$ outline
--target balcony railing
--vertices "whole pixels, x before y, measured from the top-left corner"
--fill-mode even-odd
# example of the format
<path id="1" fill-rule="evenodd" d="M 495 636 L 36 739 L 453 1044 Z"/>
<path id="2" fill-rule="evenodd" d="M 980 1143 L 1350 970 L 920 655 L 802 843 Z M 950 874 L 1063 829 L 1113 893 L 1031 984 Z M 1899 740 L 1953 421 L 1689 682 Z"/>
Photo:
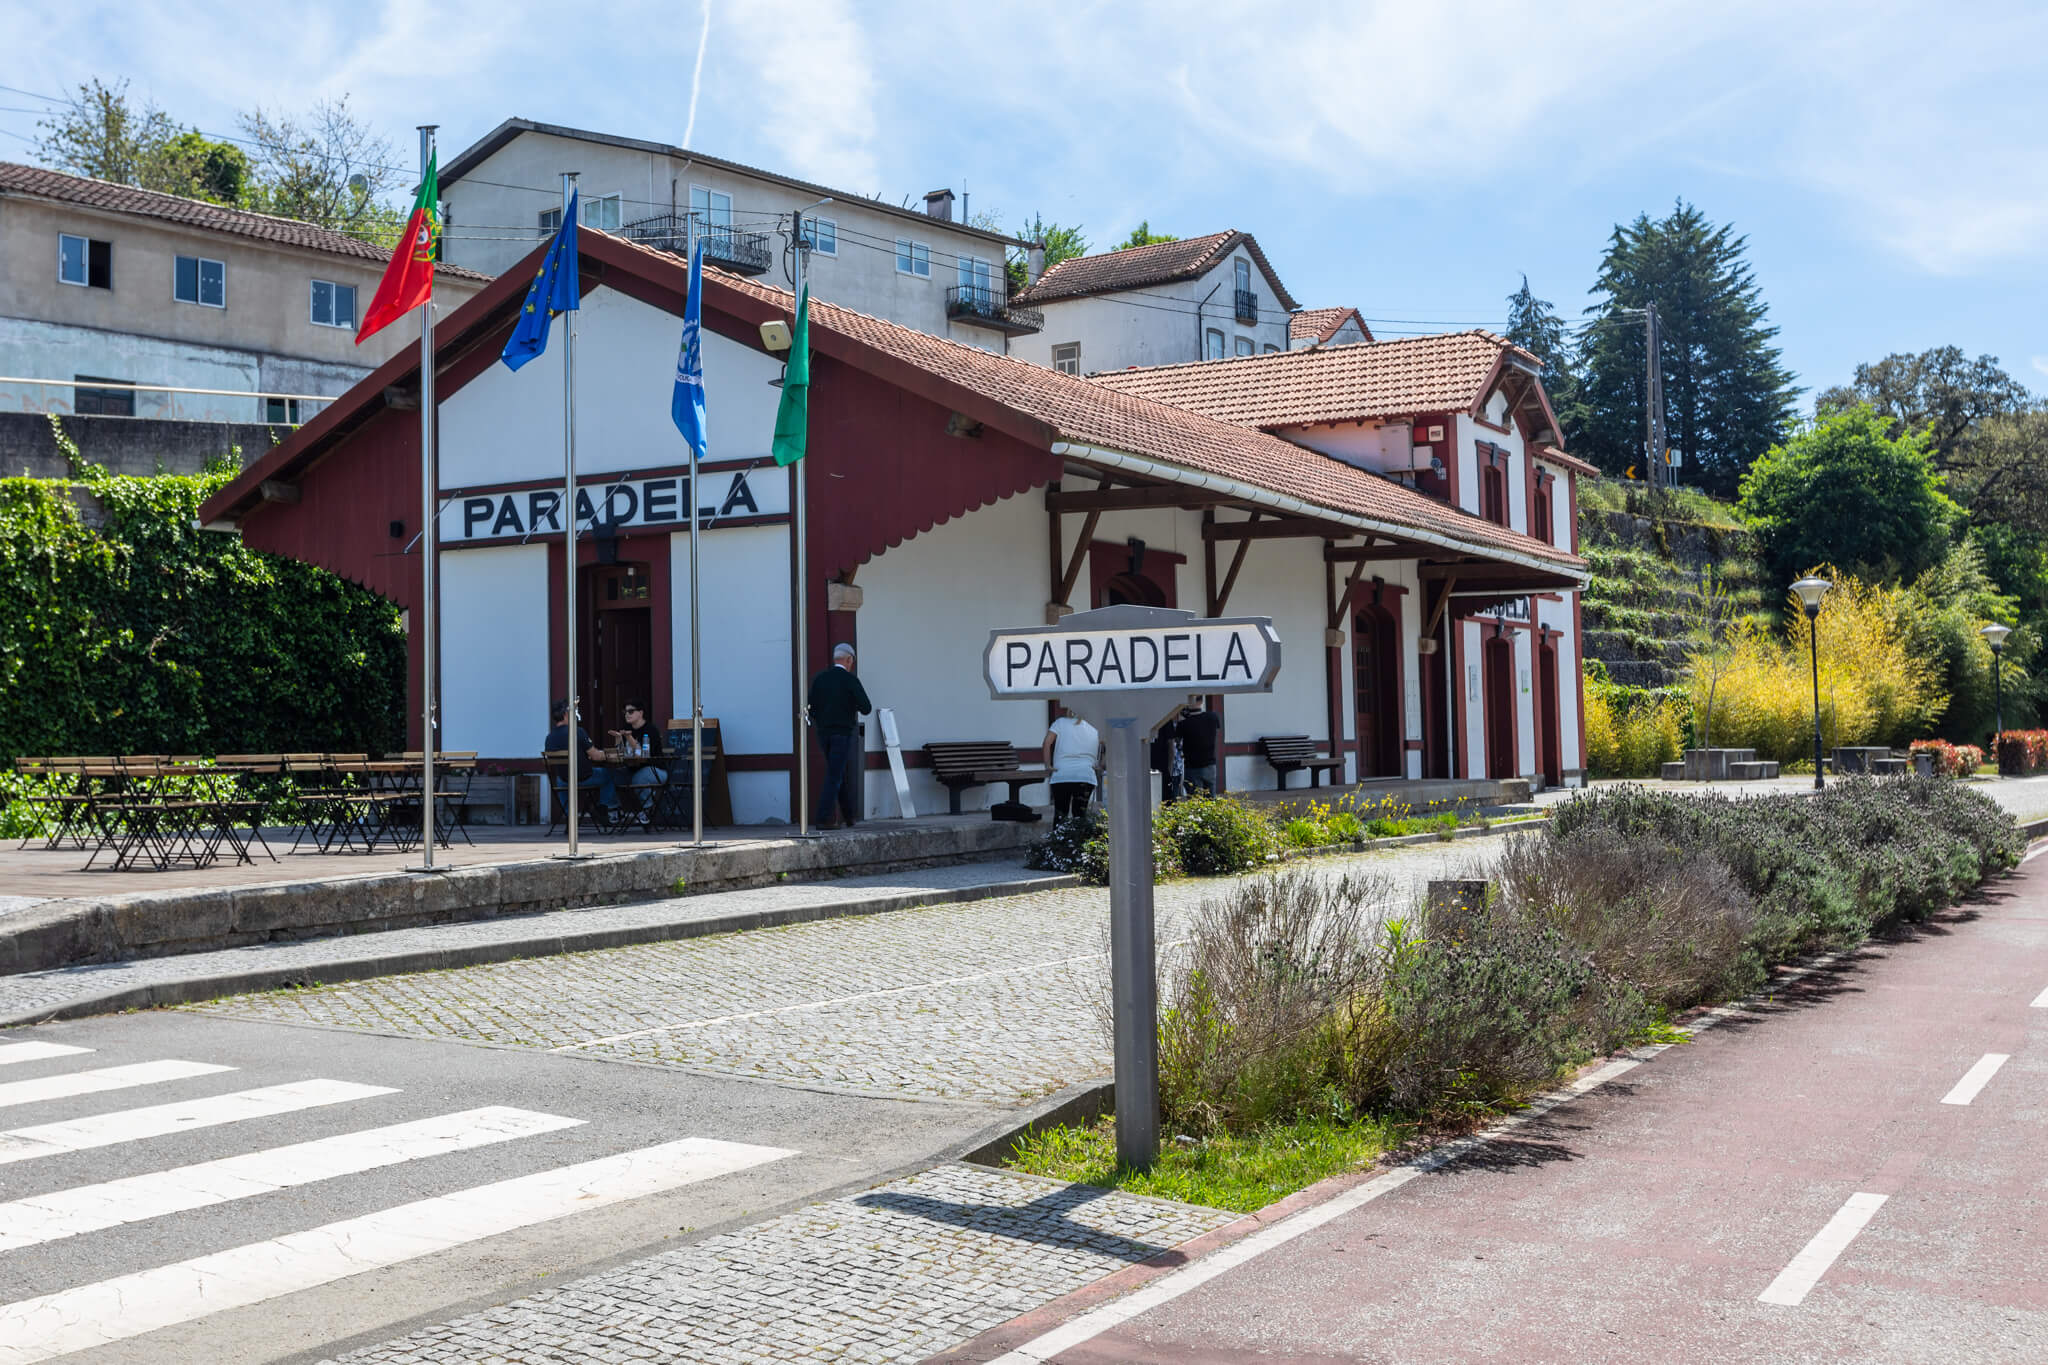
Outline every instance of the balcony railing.
<path id="1" fill-rule="evenodd" d="M 739 231 L 727 226 L 698 223 L 695 228 L 696 238 L 704 242 L 705 261 L 738 274 L 753 276 L 763 274 L 771 267 L 773 257 L 768 234 Z M 688 214 L 659 214 L 624 225 L 624 234 L 634 241 L 687 258 L 691 230 Z"/>
<path id="2" fill-rule="evenodd" d="M 1043 330 L 1044 322 L 1043 311 L 1009 305 L 1005 289 L 989 286 L 968 285 L 948 288 L 946 296 L 946 312 L 949 319 L 1014 335 L 1033 333 Z"/>
<path id="3" fill-rule="evenodd" d="M 1234 315 L 1237 321 L 1249 325 L 1256 324 L 1259 319 L 1259 297 L 1256 291 L 1238 289 L 1234 291 Z"/>

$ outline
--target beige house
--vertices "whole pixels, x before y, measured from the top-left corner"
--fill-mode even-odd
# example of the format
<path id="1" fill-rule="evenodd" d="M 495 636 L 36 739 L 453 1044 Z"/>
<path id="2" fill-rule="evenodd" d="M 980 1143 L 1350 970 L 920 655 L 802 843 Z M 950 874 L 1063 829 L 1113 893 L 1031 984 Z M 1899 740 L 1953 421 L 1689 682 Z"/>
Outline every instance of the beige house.
<path id="1" fill-rule="evenodd" d="M 222 423 L 298 423 L 366 374 L 419 337 L 416 326 L 401 321 L 358 347 L 354 333 L 388 262 L 389 249 L 308 224 L 20 164 L 0 163 L 0 411 L 161 418 Z M 443 265 L 435 293 L 444 312 L 469 299 L 489 277 Z M 112 386 L 160 385 L 168 392 Z"/>

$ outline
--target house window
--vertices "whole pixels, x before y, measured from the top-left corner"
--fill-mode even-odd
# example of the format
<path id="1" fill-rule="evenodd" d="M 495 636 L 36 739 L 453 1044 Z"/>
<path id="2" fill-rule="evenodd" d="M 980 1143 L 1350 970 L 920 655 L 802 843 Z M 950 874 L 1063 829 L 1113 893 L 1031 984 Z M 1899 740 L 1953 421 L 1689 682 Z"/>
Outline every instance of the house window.
<path id="1" fill-rule="evenodd" d="M 1241 292 L 1249 292 L 1251 288 L 1251 273 L 1249 261 L 1238 259 L 1234 261 L 1235 281 L 1234 288 Z"/>
<path id="2" fill-rule="evenodd" d="M 985 306 L 993 306 L 994 300 L 992 265 L 987 260 L 969 256 L 958 257 L 958 282 L 963 298 L 969 297 Z"/>
<path id="3" fill-rule="evenodd" d="M 295 398 L 265 397 L 265 423 L 275 425 L 298 425 L 300 421 L 299 410 L 299 400 Z"/>
<path id="4" fill-rule="evenodd" d="M 1234 351 L 1237 356 L 1250 356 L 1255 354 L 1255 342 L 1251 337 L 1237 336 L 1234 342 Z"/>
<path id="5" fill-rule="evenodd" d="M 1502 453 L 1491 447 L 1481 446 L 1479 453 L 1482 464 L 1480 472 L 1480 516 L 1485 520 L 1504 527 L 1509 526 L 1507 471 Z"/>
<path id="6" fill-rule="evenodd" d="M 830 219 L 818 218 L 804 218 L 803 223 L 803 244 L 819 255 L 836 256 L 836 222 Z"/>
<path id="7" fill-rule="evenodd" d="M 550 237 L 561 228 L 562 210 L 558 207 L 541 211 L 538 215 L 538 230 L 541 237 Z"/>
<path id="8" fill-rule="evenodd" d="M 1263 353 L 1277 353 L 1280 348 L 1276 345 L 1267 342 L 1263 347 Z"/>
<path id="9" fill-rule="evenodd" d="M 90 288 L 111 289 L 111 243 L 67 234 L 59 234 L 59 277 L 61 282 Z"/>
<path id="10" fill-rule="evenodd" d="M 699 186 L 691 186 L 690 191 L 690 213 L 700 227 L 723 233 L 731 233 L 733 208 L 731 195 Z"/>
<path id="11" fill-rule="evenodd" d="M 1212 360 L 1224 358 L 1226 354 L 1226 346 L 1224 334 L 1220 329 L 1206 329 L 1205 340 L 1204 358 Z"/>
<path id="12" fill-rule="evenodd" d="M 898 238 L 896 242 L 897 266 L 898 272 L 925 278 L 930 277 L 930 258 L 928 245 L 908 239 Z"/>
<path id="13" fill-rule="evenodd" d="M 582 225 L 616 233 L 620 229 L 622 197 L 619 193 L 606 196 L 579 199 Z"/>
<path id="14" fill-rule="evenodd" d="M 1541 476 L 1533 498 L 1530 534 L 1548 545 L 1554 543 L 1554 530 L 1552 513 L 1551 482 L 1549 476 Z"/>
<path id="15" fill-rule="evenodd" d="M 178 301 L 219 308 L 225 308 L 224 288 L 225 266 L 221 261 L 177 255 L 174 265 L 174 296 Z"/>
<path id="16" fill-rule="evenodd" d="M 75 375 L 81 386 L 74 389 L 74 412 L 79 415 L 105 415 L 131 417 L 135 416 L 135 391 L 131 388 L 110 389 L 83 387 L 87 383 L 117 384 L 127 382 L 103 376 Z"/>
<path id="17" fill-rule="evenodd" d="M 1059 372 L 1071 375 L 1078 375 L 1080 362 L 1080 343 L 1066 343 L 1057 345 L 1052 348 L 1053 368 Z"/>
<path id="18" fill-rule="evenodd" d="M 354 286 L 315 280 L 311 282 L 311 322 L 317 325 L 353 329 L 356 324 L 356 290 Z"/>

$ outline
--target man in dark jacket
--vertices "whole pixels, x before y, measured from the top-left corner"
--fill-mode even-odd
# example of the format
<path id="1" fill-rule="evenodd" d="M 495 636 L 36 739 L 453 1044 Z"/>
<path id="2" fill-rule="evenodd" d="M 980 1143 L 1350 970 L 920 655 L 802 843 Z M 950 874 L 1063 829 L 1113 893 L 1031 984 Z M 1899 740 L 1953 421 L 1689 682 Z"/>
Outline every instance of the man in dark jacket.
<path id="1" fill-rule="evenodd" d="M 857 729 L 859 716 L 870 713 L 873 705 L 854 672 L 855 649 L 843 642 L 833 648 L 833 665 L 817 674 L 810 683 L 807 708 L 811 725 L 816 730 L 826 761 L 826 777 L 816 803 L 815 824 L 823 830 L 858 823 L 862 756 Z"/>
<path id="2" fill-rule="evenodd" d="M 1223 719 L 1205 703 L 1189 704 L 1173 727 L 1182 744 L 1186 790 L 1191 793 L 1198 789 L 1212 796 L 1217 793 L 1219 740 Z"/>

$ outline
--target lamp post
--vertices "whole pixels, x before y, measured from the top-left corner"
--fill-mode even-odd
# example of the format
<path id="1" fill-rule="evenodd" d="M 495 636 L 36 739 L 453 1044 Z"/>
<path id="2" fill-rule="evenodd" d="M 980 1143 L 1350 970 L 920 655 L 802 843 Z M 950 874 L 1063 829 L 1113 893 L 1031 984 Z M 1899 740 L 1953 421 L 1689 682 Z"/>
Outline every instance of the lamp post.
<path id="1" fill-rule="evenodd" d="M 1824 789 L 1822 742 L 1817 664 L 1817 617 L 1823 597 L 1831 586 L 1830 581 L 1814 576 L 1807 576 L 1791 584 L 1791 590 L 1797 595 L 1810 625 L 1810 660 L 1812 667 L 1814 710 L 1814 727 L 1815 789 Z"/>
<path id="2" fill-rule="evenodd" d="M 2001 658 L 2003 645 L 2012 632 L 2012 628 L 1995 622 L 1982 627 L 1980 633 L 1986 640 L 1994 656 L 1992 671 L 1994 678 L 1994 732 L 1992 744 L 1992 753 L 1994 765 L 1999 763 L 1997 746 L 2003 730 L 2002 721 L 2002 673 Z"/>

